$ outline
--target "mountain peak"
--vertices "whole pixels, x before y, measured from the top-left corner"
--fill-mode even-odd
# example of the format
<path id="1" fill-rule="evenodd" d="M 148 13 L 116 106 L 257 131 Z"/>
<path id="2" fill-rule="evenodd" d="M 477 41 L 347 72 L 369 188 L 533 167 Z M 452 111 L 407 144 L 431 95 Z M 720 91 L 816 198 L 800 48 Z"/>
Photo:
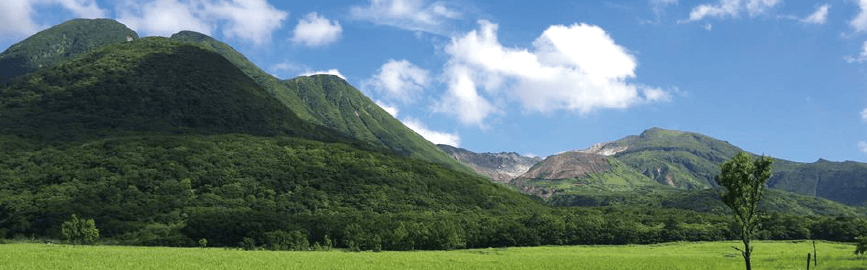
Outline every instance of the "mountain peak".
<path id="1" fill-rule="evenodd" d="M 114 20 L 108 19 L 74 19 L 41 31 L 10 47 L 0 55 L 0 81 L 5 81 L 17 76 L 40 69 L 50 67 L 67 60 L 76 55 L 94 50 L 105 45 L 131 41 L 139 38 L 138 34 L 124 25 Z"/>

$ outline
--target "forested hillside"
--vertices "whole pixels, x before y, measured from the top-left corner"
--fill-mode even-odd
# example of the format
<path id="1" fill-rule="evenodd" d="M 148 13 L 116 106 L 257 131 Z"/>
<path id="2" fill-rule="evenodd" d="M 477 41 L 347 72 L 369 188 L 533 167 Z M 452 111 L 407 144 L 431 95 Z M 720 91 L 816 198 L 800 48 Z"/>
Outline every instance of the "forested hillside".
<path id="1" fill-rule="evenodd" d="M 171 39 L 192 42 L 219 53 L 235 65 L 304 120 L 331 128 L 356 139 L 389 148 L 397 154 L 443 164 L 453 169 L 469 173 L 474 173 L 469 167 L 449 157 L 436 146 L 405 126 L 344 80 L 336 76 L 326 75 L 303 76 L 287 80 L 279 80 L 253 64 L 245 57 L 226 44 L 201 33 L 189 31 L 183 31 L 172 35 Z"/>
<path id="2" fill-rule="evenodd" d="M 74 19 L 42 31 L 12 46 L 0 54 L 0 82 L 7 81 L 13 77 L 43 68 L 47 68 L 63 62 L 78 54 L 88 52 L 108 44 L 127 42 L 139 38 L 136 32 L 113 20 L 105 19 Z"/>

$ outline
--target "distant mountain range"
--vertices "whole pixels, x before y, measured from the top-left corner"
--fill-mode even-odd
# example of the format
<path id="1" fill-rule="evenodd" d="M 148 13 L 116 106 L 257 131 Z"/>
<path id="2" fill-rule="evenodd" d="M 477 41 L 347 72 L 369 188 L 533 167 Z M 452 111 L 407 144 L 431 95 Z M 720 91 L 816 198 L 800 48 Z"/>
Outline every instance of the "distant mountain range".
<path id="1" fill-rule="evenodd" d="M 510 171 L 514 177 L 508 182 L 524 191 L 548 198 L 572 194 L 594 189 L 602 189 L 607 191 L 666 186 L 679 190 L 701 190 L 716 187 L 714 177 L 719 174 L 719 164 L 743 150 L 727 142 L 712 138 L 698 133 L 651 128 L 638 135 L 630 136 L 614 141 L 597 144 L 585 150 L 569 151 L 548 157 L 529 168 L 525 173 L 517 173 L 527 168 L 526 163 L 519 166 L 510 167 L 513 163 L 473 163 L 473 159 L 458 159 L 469 164 L 479 173 L 491 176 L 491 170 Z M 768 184 L 771 188 L 803 195 L 820 197 L 854 206 L 864 206 L 867 200 L 867 164 L 855 162 L 832 162 L 821 159 L 814 163 L 800 163 L 776 158 L 774 173 Z M 463 156 L 479 155 L 483 156 L 492 154 L 477 154 L 464 150 Z M 502 181 L 502 175 L 497 175 L 497 181 Z M 513 159 L 527 159 L 516 155 Z"/>

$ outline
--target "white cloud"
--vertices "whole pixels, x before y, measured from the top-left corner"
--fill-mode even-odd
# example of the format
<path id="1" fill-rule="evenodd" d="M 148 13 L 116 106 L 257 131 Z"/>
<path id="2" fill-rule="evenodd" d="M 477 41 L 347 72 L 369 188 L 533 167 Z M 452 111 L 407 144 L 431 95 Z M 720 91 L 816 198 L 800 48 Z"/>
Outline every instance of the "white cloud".
<path id="1" fill-rule="evenodd" d="M 479 21 L 480 28 L 459 37 L 454 37 L 445 50 L 451 58 L 445 69 L 448 90 L 435 107 L 436 111 L 453 115 L 463 123 L 485 126 L 485 118 L 500 111 L 490 103 L 484 94 L 496 98 L 503 97 L 520 103 L 524 109 L 545 113 L 557 110 L 568 110 L 584 114 L 598 109 L 615 108 L 626 108 L 635 104 L 668 100 L 670 96 L 667 92 L 657 88 L 630 83 L 626 81 L 635 77 L 636 59 L 624 48 L 616 44 L 604 30 L 597 26 L 581 24 L 551 26 L 533 42 L 533 50 L 503 47 L 497 40 L 497 25 L 486 21 Z M 483 88 L 484 92 L 479 92 L 477 88 Z"/>
<path id="2" fill-rule="evenodd" d="M 670 5 L 676 4 L 679 2 L 676 0 L 650 0 L 649 2 L 655 15 L 656 15 L 657 19 L 662 16 L 663 13 L 665 8 Z"/>
<path id="3" fill-rule="evenodd" d="M 452 115 L 456 117 L 461 123 L 477 125 L 483 128 L 487 126 L 483 121 L 491 114 L 499 112 L 488 100 L 480 95 L 477 91 L 475 82 L 473 78 L 475 71 L 463 65 L 456 64 L 446 67 L 445 74 L 448 79 L 448 90 L 441 100 L 436 102 L 433 111 Z"/>
<path id="4" fill-rule="evenodd" d="M 857 146 L 859 150 L 865 153 L 867 153 L 867 142 L 863 141 L 859 141 Z"/>
<path id="5" fill-rule="evenodd" d="M 801 20 L 801 22 L 809 24 L 823 24 L 826 22 L 828 13 L 830 6 L 829 4 L 825 4 L 821 6 L 817 8 L 817 9 L 814 13 L 807 17 Z"/>
<path id="6" fill-rule="evenodd" d="M 301 19 L 294 30 L 292 40 L 295 43 L 311 47 L 318 47 L 328 45 L 334 43 L 340 38 L 342 31 L 341 25 L 336 21 L 330 21 L 323 16 L 319 16 L 315 11 L 306 15 L 305 18 Z"/>
<path id="7" fill-rule="evenodd" d="M 850 63 L 861 63 L 867 61 L 867 41 L 865 41 L 862 46 L 862 50 L 859 55 L 853 56 L 845 56 L 844 59 L 845 60 Z"/>
<path id="8" fill-rule="evenodd" d="M 407 117 L 402 120 L 403 124 L 417 133 L 423 137 L 427 140 L 435 144 L 444 144 L 456 147 L 460 147 L 460 142 L 461 140 L 459 135 L 455 133 L 450 133 L 434 131 L 429 129 L 420 121 L 411 117 Z"/>
<path id="9" fill-rule="evenodd" d="M 712 29 L 712 24 L 708 23 L 707 22 L 703 28 L 708 31 L 711 31 Z"/>
<path id="10" fill-rule="evenodd" d="M 282 23 L 288 16 L 288 12 L 277 9 L 272 6 L 265 0 L 154 0 L 149 2 L 127 1 L 117 6 L 118 20 L 133 29 L 151 35 L 168 36 L 182 30 L 191 30 L 210 35 L 219 29 L 226 38 L 235 38 L 251 42 L 258 45 L 269 42 L 274 31 L 282 27 Z"/>
<path id="11" fill-rule="evenodd" d="M 861 110 L 861 115 L 862 121 L 863 121 L 867 122 L 867 108 L 865 108 L 862 112 Z"/>
<path id="12" fill-rule="evenodd" d="M 396 118 L 398 116 L 399 110 L 396 106 L 393 106 L 379 100 L 375 100 L 374 102 L 381 108 L 387 112 L 391 115 Z"/>
<path id="13" fill-rule="evenodd" d="M 342 79 L 346 80 L 346 78 L 336 69 L 331 69 L 323 71 L 318 71 L 308 70 L 298 75 L 301 76 L 309 76 L 323 74 L 328 75 L 332 75 L 340 77 Z"/>
<path id="14" fill-rule="evenodd" d="M 189 30 L 203 33 L 208 35 L 212 35 L 213 27 L 205 19 L 200 18 L 199 11 L 189 3 L 184 3 L 173 0 L 156 0 L 151 2 L 139 4 L 137 2 L 127 1 L 123 8 L 118 8 L 118 20 L 134 30 L 150 35 L 167 36 L 183 30 Z"/>
<path id="15" fill-rule="evenodd" d="M 857 32 L 862 32 L 867 31 L 867 0 L 858 0 L 858 4 L 860 11 L 856 17 L 852 19 L 849 23 L 852 28 Z"/>
<path id="16" fill-rule="evenodd" d="M 30 35 L 48 27 L 39 24 L 34 16 L 44 16 L 44 14 L 35 14 L 36 8 L 51 7 L 59 6 L 73 14 L 75 18 L 103 18 L 107 17 L 107 11 L 99 7 L 95 0 L 4 0 L 0 2 L 0 40 L 20 37 Z"/>
<path id="17" fill-rule="evenodd" d="M 687 22 L 698 21 L 708 17 L 714 17 L 722 19 L 728 17 L 739 17 L 741 12 L 745 10 L 751 17 L 753 17 L 764 13 L 778 4 L 783 0 L 721 0 L 716 4 L 704 4 L 694 7 L 690 13 L 689 19 L 680 22 Z"/>
<path id="18" fill-rule="evenodd" d="M 369 6 L 355 6 L 350 9 L 350 17 L 356 19 L 369 21 L 375 24 L 391 26 L 414 31 L 419 31 L 437 34 L 446 34 L 447 22 L 460 18 L 462 14 L 455 9 L 447 6 L 442 2 L 435 2 L 427 4 L 425 0 L 370 0 Z"/>
<path id="19" fill-rule="evenodd" d="M 369 79 L 362 82 L 362 87 L 366 89 L 371 89 L 379 93 L 384 94 L 386 98 L 405 103 L 410 103 L 415 100 L 418 95 L 423 92 L 430 81 L 429 71 L 419 67 L 406 60 L 399 60 L 390 59 L 379 69 L 379 73 L 374 75 Z"/>

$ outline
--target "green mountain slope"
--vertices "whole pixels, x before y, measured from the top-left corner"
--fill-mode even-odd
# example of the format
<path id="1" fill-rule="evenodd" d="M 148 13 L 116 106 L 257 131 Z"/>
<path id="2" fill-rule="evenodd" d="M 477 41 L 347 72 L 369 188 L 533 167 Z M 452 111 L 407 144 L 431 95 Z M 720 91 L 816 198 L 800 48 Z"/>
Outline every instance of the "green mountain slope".
<path id="1" fill-rule="evenodd" d="M 128 38 L 133 39 L 138 39 L 136 32 L 113 20 L 105 19 L 74 19 L 44 30 L 12 46 L 0 54 L 0 82 L 7 81 L 13 77 L 43 68 L 47 68 L 67 60 L 77 54 L 87 52 L 108 44 L 127 42 Z"/>
<path id="2" fill-rule="evenodd" d="M 199 133 L 207 134 L 230 133 L 244 133 L 260 135 L 301 135 L 312 138 L 333 140 L 345 137 L 331 130 L 301 120 L 237 68 L 220 55 L 187 43 L 161 38 L 147 38 L 139 40 L 105 46 L 90 53 L 83 54 L 68 61 L 15 79 L 0 89 L 0 130 L 1 134 L 53 141 L 73 141 L 103 137 L 120 132 Z"/>
<path id="3" fill-rule="evenodd" d="M 741 149 L 726 142 L 696 133 L 653 128 L 643 132 L 637 136 L 629 136 L 620 140 L 606 144 L 610 147 L 624 147 L 626 148 L 613 156 L 638 171 L 660 183 L 680 188 L 691 189 L 700 189 L 714 186 L 714 177 L 719 174 L 719 164 L 738 153 Z"/>
<path id="4" fill-rule="evenodd" d="M 849 161 L 843 162 L 833 162 L 821 159 L 813 163 L 805 163 L 787 162 L 775 165 L 775 171 L 768 184 L 774 188 L 786 190 L 802 194 L 818 196 L 852 205 L 867 206 L 867 164 Z"/>
<path id="5" fill-rule="evenodd" d="M 613 156 L 658 182 L 665 183 L 679 188 L 694 189 L 708 188 L 716 185 L 713 179 L 719 172 L 719 164 L 738 153 L 741 149 L 726 142 L 696 133 L 653 128 L 645 131 L 640 136 L 630 136 L 614 142 L 606 143 L 603 148 L 617 148 L 621 150 Z M 774 167 L 774 174 L 768 183 L 770 187 L 806 195 L 817 196 L 859 207 L 867 202 L 867 181 L 867 164 L 855 162 L 832 162 L 821 160 L 814 163 L 799 163 L 777 158 Z"/>
<path id="6" fill-rule="evenodd" d="M 339 77 L 326 75 L 305 76 L 281 81 L 257 67 L 231 47 L 206 35 L 190 31 L 183 31 L 172 35 L 171 39 L 193 42 L 220 53 L 292 110 L 302 119 L 334 129 L 359 140 L 383 146 L 399 154 L 439 163 L 464 172 L 473 173 L 472 169 L 450 157 L 437 147 L 395 119 L 358 90 Z"/>
<path id="7" fill-rule="evenodd" d="M 713 189 L 700 189 L 686 190 L 660 185 L 650 185 L 631 188 L 627 190 L 595 185 L 589 185 L 585 188 L 570 190 L 551 198 L 550 204 L 554 206 L 623 206 L 683 209 L 716 214 L 730 214 L 730 209 L 725 206 Z M 867 215 L 867 209 L 854 207 L 819 197 L 798 194 L 776 189 L 768 189 L 759 206 L 761 211 L 772 213 L 803 215 L 850 216 L 862 216 Z"/>
<path id="8" fill-rule="evenodd" d="M 74 213 L 96 220 L 102 236 L 128 243 L 151 245 L 191 245 L 205 237 L 211 245 L 234 246 L 248 238 L 261 244 L 282 232 L 307 231 L 309 240 L 324 243 L 328 237 L 343 247 L 359 244 L 368 250 L 383 242 L 366 236 L 394 237 L 391 230 L 410 225 L 414 234 L 387 243 L 398 243 L 407 238 L 416 242 L 403 248 L 441 249 L 459 247 L 466 242 L 461 221 L 535 213 L 545 208 L 536 201 L 476 174 L 457 172 L 437 163 L 396 155 L 389 149 L 347 136 L 342 132 L 305 121 L 223 56 L 194 43 L 155 37 L 104 46 L 66 61 L 16 78 L 0 87 L 0 183 L 0 228 L 9 235 L 39 235 L 60 238 L 60 224 Z M 324 95 L 341 95 L 346 82 L 327 76 L 309 77 L 310 90 L 331 89 Z M 381 222 L 379 226 L 365 224 L 372 221 Z M 388 229 L 388 235 L 373 230 Z M 354 108 L 342 103 L 333 106 Z"/>

